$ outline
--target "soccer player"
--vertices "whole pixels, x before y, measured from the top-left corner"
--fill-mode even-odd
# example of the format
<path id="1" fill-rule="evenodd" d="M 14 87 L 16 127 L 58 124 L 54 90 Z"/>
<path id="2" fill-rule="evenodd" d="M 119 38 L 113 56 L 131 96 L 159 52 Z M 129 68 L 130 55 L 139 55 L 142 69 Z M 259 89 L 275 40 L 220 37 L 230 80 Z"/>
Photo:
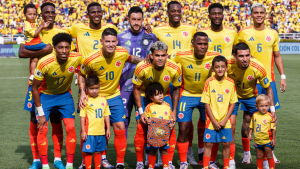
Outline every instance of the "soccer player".
<path id="1" fill-rule="evenodd" d="M 130 28 L 118 34 L 117 39 L 118 37 L 118 46 L 124 47 L 128 51 L 130 55 L 138 56 L 144 59 L 150 52 L 150 48 L 153 43 L 157 41 L 156 36 L 152 33 L 147 34 L 144 28 L 142 28 L 143 18 L 143 12 L 141 8 L 137 6 L 130 7 L 128 14 L 128 20 L 131 26 Z M 126 114 L 125 128 L 126 130 L 126 138 L 127 136 L 127 132 L 130 121 L 131 112 L 134 104 L 133 89 L 132 79 L 136 65 L 134 64 L 127 63 L 123 69 L 119 84 L 120 84 L 120 89 Z"/>
<path id="2" fill-rule="evenodd" d="M 203 160 L 203 168 L 208 169 L 211 156 L 211 150 L 213 143 L 217 143 L 222 142 L 223 146 L 223 163 L 224 169 L 228 169 L 229 165 L 230 155 L 230 143 L 232 140 L 232 134 L 230 120 L 229 120 L 234 108 L 237 101 L 237 95 L 235 85 L 233 80 L 225 75 L 225 73 L 227 70 L 227 61 L 225 57 L 221 56 L 216 56 L 212 62 L 212 69 L 215 75 L 206 81 L 201 100 L 202 103 L 205 103 L 206 113 L 207 114 L 206 125 L 204 136 L 204 140 L 205 144 Z"/>
<path id="3" fill-rule="evenodd" d="M 164 101 L 168 103 L 171 107 L 173 112 L 170 117 L 176 122 L 176 112 L 178 104 L 180 90 L 181 80 L 181 70 L 179 66 L 174 62 L 168 59 L 168 46 L 164 42 L 158 41 L 153 43 L 150 49 L 151 53 L 150 56 L 152 61 L 151 64 L 144 62 L 139 63 L 136 67 L 132 81 L 134 85 L 133 90 L 134 97 L 138 111 L 136 112 L 137 128 L 136 135 L 134 141 L 136 151 L 137 161 L 137 169 L 143 169 L 143 159 L 145 142 L 146 126 L 144 125 L 147 119 L 144 113 L 145 108 L 148 104 L 148 103 L 145 97 L 145 89 L 150 83 L 157 82 L 163 86 L 164 90 Z M 172 161 L 175 148 L 176 140 L 175 130 L 174 129 L 171 131 L 170 142 L 170 148 L 168 149 L 169 159 L 169 167 L 173 169 Z M 171 82 L 174 88 L 173 92 L 172 101 L 168 92 Z"/>
<path id="4" fill-rule="evenodd" d="M 208 27 L 204 28 L 200 31 L 207 33 L 207 34 L 209 38 L 209 46 L 208 50 L 210 50 L 215 51 L 220 53 L 228 59 L 232 56 L 232 51 L 234 47 L 238 42 L 238 36 L 236 31 L 226 26 L 221 22 L 223 22 L 224 14 L 224 10 L 223 6 L 219 3 L 212 3 L 208 8 L 209 13 L 208 17 L 210 20 L 211 25 Z M 216 165 L 216 159 L 219 146 L 219 144 L 214 144 L 212 151 L 210 166 L 214 168 L 218 168 Z M 235 144 L 231 143 L 230 147 L 231 151 L 230 150 L 232 159 L 234 159 L 235 149 Z M 232 123 L 234 121 L 235 123 L 235 116 L 231 117 L 232 121 L 231 121 L 232 125 L 234 126 L 236 125 Z M 234 128 L 231 129 L 234 130 Z"/>
<path id="5" fill-rule="evenodd" d="M 101 6 L 98 2 L 91 2 L 87 7 L 87 15 L 89 19 L 89 24 L 85 24 L 81 23 L 75 24 L 68 28 L 67 27 L 68 32 L 72 35 L 73 38 L 76 38 L 77 46 L 77 52 L 78 52 L 84 57 L 86 57 L 93 52 L 98 51 L 101 49 L 102 45 L 101 46 L 100 40 L 102 36 L 102 32 L 107 28 L 112 28 L 119 32 L 119 30 L 112 24 L 103 24 L 101 23 L 103 12 Z M 108 161 L 106 157 L 106 151 L 107 153 L 106 149 L 102 154 L 101 159 L 102 157 L 102 163 L 103 167 L 108 168 L 115 168 Z M 81 167 L 85 166 L 85 153 L 82 152 L 82 155 L 83 159 Z M 78 100 L 77 108 L 77 113 L 79 113 L 80 109 L 79 105 L 79 101 Z M 80 98 L 80 89 L 78 92 L 78 99 Z M 81 139 L 81 147 L 82 145 L 83 141 Z"/>
<path id="6" fill-rule="evenodd" d="M 125 48 L 117 46 L 118 42 L 117 35 L 117 31 L 112 28 L 106 28 L 103 32 L 100 41 L 102 48 L 92 53 L 84 59 L 80 69 L 79 78 L 79 85 L 81 92 L 80 100 L 79 105 L 81 108 L 85 108 L 85 100 L 89 101 L 85 91 L 85 76 L 91 73 L 99 77 L 101 86 L 100 90 L 100 94 L 104 96 L 107 100 L 111 113 L 110 120 L 114 129 L 115 135 L 114 145 L 116 150 L 117 158 L 117 168 L 124 169 L 124 159 L 127 145 L 125 131 L 125 121 L 126 117 L 122 99 L 118 87 L 122 69 L 124 66 L 125 62 L 136 64 L 143 60 L 141 58 L 133 55 L 129 55 L 128 51 Z"/>
<path id="7" fill-rule="evenodd" d="M 77 53 L 70 53 L 71 49 L 72 37 L 66 33 L 59 33 L 53 37 L 53 44 L 55 53 L 49 55 L 39 60 L 32 85 L 32 94 L 38 113 L 38 126 L 39 130 L 38 135 L 37 142 L 43 169 L 49 169 L 48 160 L 48 155 L 47 151 L 48 147 L 47 133 L 48 129 L 48 121 L 51 113 L 59 113 L 64 122 L 67 135 L 66 138 L 67 160 L 66 169 L 73 169 L 73 163 L 77 141 L 74 122 L 75 116 L 74 102 L 70 90 L 75 68 L 82 62 L 82 56 Z M 39 94 L 39 88 L 41 85 L 41 94 Z"/>
<path id="8" fill-rule="evenodd" d="M 175 62 L 180 64 L 182 66 L 183 76 L 183 82 L 182 87 L 183 89 L 177 110 L 177 121 L 179 125 L 179 133 L 177 141 L 177 146 L 181 164 L 181 168 L 187 168 L 187 151 L 189 146 L 189 142 L 188 135 L 190 130 L 193 110 L 198 107 L 200 114 L 200 120 L 198 123 L 198 147 L 199 161 L 203 161 L 203 152 L 204 150 L 203 137 L 205 126 L 205 108 L 204 104 L 200 102 L 202 95 L 205 82 L 211 75 L 211 67 L 212 61 L 214 57 L 220 55 L 220 53 L 208 51 L 209 43 L 209 38 L 206 33 L 202 32 L 198 32 L 194 34 L 192 42 L 193 50 L 178 51 L 175 56 Z"/>
<path id="9" fill-rule="evenodd" d="M 147 118 L 147 124 L 150 125 L 153 118 L 169 120 L 171 120 L 171 117 L 172 111 L 170 106 L 167 102 L 163 101 L 164 97 L 164 89 L 162 85 L 159 83 L 156 82 L 149 84 L 145 90 L 145 94 L 148 102 L 149 104 L 147 105 L 145 109 L 145 113 Z M 167 149 L 170 149 L 168 140 L 167 143 L 164 145 L 160 147 L 155 147 L 149 144 L 147 144 L 146 149 L 149 150 L 149 169 L 154 169 L 156 157 L 157 150 L 158 148 L 160 152 L 162 157 L 163 163 L 163 169 L 169 169 L 169 159 Z M 171 130 L 173 129 L 175 125 L 175 121 L 170 121 L 172 122 L 168 125 L 168 129 Z M 155 130 L 157 130 L 158 129 L 156 123 L 154 123 Z M 153 139 L 154 142 L 157 142 L 159 140 Z"/>
<path id="10" fill-rule="evenodd" d="M 281 76 L 280 85 L 280 89 L 282 94 L 286 89 L 287 85 L 286 84 L 286 78 L 282 58 L 280 54 L 279 47 L 279 38 L 278 33 L 274 30 L 267 27 L 264 22 L 267 16 L 266 9 L 264 5 L 260 3 L 257 3 L 251 6 L 251 16 L 253 20 L 253 26 L 246 27 L 239 32 L 239 41 L 246 43 L 250 47 L 251 55 L 255 57 L 259 61 L 263 64 L 266 70 L 267 74 L 271 79 L 270 84 L 272 88 L 274 95 L 274 99 L 275 109 L 279 109 L 281 107 L 279 101 L 275 82 L 274 65 L 274 61 Z M 250 151 L 250 141 L 245 139 L 243 141 L 243 147 L 244 151 Z M 261 84 L 257 83 L 257 87 L 259 94 L 266 94 L 266 92 L 263 88 Z M 280 162 L 274 155 L 274 159 L 276 163 Z M 275 112 L 275 110 L 271 110 L 271 112 Z M 277 119 L 275 115 L 275 122 Z M 248 158 L 247 156 L 243 158 Z"/>
<path id="11" fill-rule="evenodd" d="M 48 27 L 43 29 L 41 32 L 41 38 L 44 43 L 47 44 L 45 48 L 37 51 L 31 51 L 26 49 L 24 44 L 21 44 L 19 50 L 19 57 L 22 58 L 30 58 L 30 59 L 48 55 L 48 54 L 52 53 L 53 49 L 52 43 L 52 39 L 56 34 L 61 33 L 67 33 L 67 31 L 58 27 L 54 26 L 55 16 L 56 18 L 55 8 L 55 4 L 47 2 L 41 5 L 41 15 L 44 21 L 49 23 Z M 29 133 L 30 141 L 34 162 L 31 167 L 32 169 L 39 168 L 40 164 L 38 148 L 37 143 L 37 135 L 38 133 L 37 128 L 37 124 L 35 112 L 35 106 L 32 98 L 32 94 L 31 87 L 32 89 L 31 82 L 27 84 L 28 86 L 27 94 L 24 106 L 24 110 L 30 111 L 31 116 Z M 55 155 L 54 162 L 54 168 L 64 169 L 65 167 L 61 160 L 61 152 L 63 141 L 63 132 L 60 114 L 56 113 L 50 114 L 50 119 L 52 127 L 52 138 L 54 146 L 54 151 Z M 76 48 L 72 42 L 71 48 L 72 50 Z"/>
<path id="12" fill-rule="evenodd" d="M 105 98 L 105 97 L 99 94 L 100 82 L 99 78 L 95 75 L 88 75 L 86 82 L 86 87 L 89 99 L 87 106 L 83 109 L 80 110 L 81 134 L 81 139 L 84 141 L 82 151 L 86 153 L 85 160 L 86 164 L 86 168 L 91 168 L 92 159 L 94 153 L 94 159 L 95 169 L 100 169 L 101 163 L 101 152 L 107 149 L 106 140 L 110 138 L 110 121 L 109 117 L 110 113 L 109 107 Z"/>
<path id="13" fill-rule="evenodd" d="M 244 105 L 243 123 L 241 131 L 242 131 L 242 140 L 247 139 L 251 117 L 257 110 L 255 106 L 255 100 L 258 93 L 256 87 L 257 80 L 266 91 L 267 95 L 271 98 L 271 106 L 274 106 L 272 86 L 271 88 L 270 84 L 270 80 L 264 67 L 257 59 L 251 57 L 250 50 L 248 45 L 244 43 L 239 43 L 235 46 L 233 56 L 234 54 L 234 59 L 228 60 L 228 77 L 234 80 L 237 89 L 238 101 L 235 105 L 234 111 L 231 116 L 231 120 L 233 137 L 233 145 L 235 142 L 235 135 L 234 137 L 235 130 L 236 118 L 239 107 L 240 104 Z M 231 154 L 231 158 L 229 166 L 230 169 L 235 169 L 235 165 L 234 156 L 232 156 L 232 149 L 230 153 Z M 242 163 L 250 163 L 250 159 L 244 159 Z M 245 153 L 250 154 L 250 151 Z M 273 115 L 276 112 L 272 112 Z M 246 156 L 250 157 L 252 156 L 245 155 Z"/>
<path id="14" fill-rule="evenodd" d="M 276 129 L 275 124 L 272 118 L 272 114 L 268 112 L 269 109 L 271 104 L 271 100 L 267 95 L 261 94 L 256 99 L 256 107 L 258 110 L 258 112 L 254 113 L 252 117 L 250 126 L 249 137 L 248 135 L 249 140 L 252 140 L 251 136 L 253 132 L 254 134 L 254 142 L 255 142 L 254 146 L 256 150 L 257 163 L 257 167 L 258 169 L 262 169 L 263 167 L 263 157 L 265 152 L 269 163 L 270 169 L 275 169 L 275 162 L 273 158 L 272 150 L 273 150 L 276 144 Z"/>

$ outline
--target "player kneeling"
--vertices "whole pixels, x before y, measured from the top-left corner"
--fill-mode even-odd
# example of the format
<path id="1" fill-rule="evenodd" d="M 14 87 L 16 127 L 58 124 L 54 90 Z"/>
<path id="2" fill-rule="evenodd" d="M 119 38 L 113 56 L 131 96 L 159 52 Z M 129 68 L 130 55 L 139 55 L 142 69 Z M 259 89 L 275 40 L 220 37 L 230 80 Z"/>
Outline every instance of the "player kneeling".
<path id="1" fill-rule="evenodd" d="M 108 104 L 104 96 L 99 95 L 100 82 L 99 78 L 95 75 L 88 75 L 86 82 L 86 87 L 88 95 L 88 104 L 86 101 L 86 107 L 80 111 L 81 134 L 81 138 L 84 142 L 83 143 L 82 152 L 86 152 L 85 161 L 86 168 L 91 168 L 92 159 L 94 153 L 94 159 L 95 169 L 100 169 L 101 163 L 101 152 L 107 150 L 106 139 L 109 139 L 111 135 L 110 132 L 110 119 L 109 115 L 111 114 L 109 108 Z M 106 127 L 104 125 L 105 122 Z M 106 128 L 106 132 L 105 129 Z"/>
<path id="2" fill-rule="evenodd" d="M 206 126 L 204 136 L 204 140 L 205 144 L 204 148 L 203 165 L 203 169 L 208 169 L 211 156 L 211 151 L 213 143 L 217 143 L 222 142 L 223 146 L 223 153 L 224 169 L 228 169 L 230 157 L 230 143 L 233 139 L 232 138 L 231 124 L 229 119 L 233 111 L 235 104 L 238 100 L 234 82 L 231 78 L 225 76 L 225 72 L 227 71 L 227 61 L 225 57 L 221 56 L 216 56 L 212 62 L 212 71 L 215 72 L 215 75 L 208 79 L 205 84 L 202 97 L 201 102 L 205 103 L 206 115 L 207 115 L 206 122 Z"/>
<path id="3" fill-rule="evenodd" d="M 169 142 L 170 132 L 174 127 L 175 124 L 173 120 L 169 123 L 167 128 L 166 126 L 164 131 L 163 127 L 160 127 L 159 123 L 163 123 L 156 119 L 163 119 L 167 121 L 170 121 L 170 116 L 172 113 L 171 107 L 167 102 L 163 101 L 164 97 L 164 90 L 163 86 L 159 83 L 153 83 L 149 84 L 145 90 L 146 97 L 149 103 L 145 109 L 145 113 L 147 118 L 148 130 L 148 136 L 145 150 L 149 150 L 149 169 L 154 169 L 156 158 L 157 149 L 159 149 L 162 159 L 163 165 L 163 169 L 169 169 L 169 158 L 168 154 L 167 149 L 169 149 Z M 156 130 L 160 130 L 158 135 Z M 152 130 L 155 133 L 150 134 Z M 156 144 L 162 145 L 157 147 Z M 153 137 L 151 136 L 156 135 Z"/>
<path id="4" fill-rule="evenodd" d="M 252 141 L 251 136 L 254 130 L 254 142 L 255 142 L 254 146 L 256 150 L 257 162 L 257 169 L 263 169 L 263 164 L 264 158 L 263 160 L 264 153 L 265 151 L 269 164 L 269 168 L 271 169 L 275 169 L 275 163 L 272 152 L 276 144 L 276 127 L 274 126 L 275 122 L 272 122 L 272 114 L 268 111 L 270 107 L 271 103 L 271 102 L 270 98 L 266 95 L 262 94 L 256 98 L 256 107 L 258 110 L 258 112 L 254 113 L 251 120 L 250 125 L 250 129 L 248 138 Z"/>

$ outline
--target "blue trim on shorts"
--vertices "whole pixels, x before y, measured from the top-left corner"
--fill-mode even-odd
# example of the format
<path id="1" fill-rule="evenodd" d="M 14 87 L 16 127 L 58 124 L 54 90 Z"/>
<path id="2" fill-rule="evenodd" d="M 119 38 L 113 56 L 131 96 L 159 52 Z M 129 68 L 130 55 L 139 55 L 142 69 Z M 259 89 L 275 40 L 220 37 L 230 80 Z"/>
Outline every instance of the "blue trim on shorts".
<path id="1" fill-rule="evenodd" d="M 273 91 L 274 99 L 275 110 L 276 109 L 282 108 L 281 107 L 278 96 L 276 87 L 276 83 L 273 81 L 274 82 L 270 82 L 271 87 Z M 261 94 L 266 94 L 266 90 L 259 84 L 256 85 L 258 92 L 259 96 Z"/>
<path id="2" fill-rule="evenodd" d="M 37 51 L 45 48 L 46 46 L 46 44 L 42 42 L 41 43 L 34 45 L 29 45 L 31 46 L 25 45 L 25 47 L 26 49 L 32 51 Z"/>
<path id="3" fill-rule="evenodd" d="M 24 104 L 24 108 L 23 109 L 27 111 L 34 112 L 35 112 L 35 108 L 36 108 L 33 98 L 32 93 L 32 85 L 28 85 L 28 88 Z"/>
<path id="4" fill-rule="evenodd" d="M 115 97 L 110 99 L 107 99 L 107 103 L 108 103 L 111 114 L 110 117 L 110 122 L 113 123 L 121 122 L 125 122 L 126 118 L 125 111 L 123 103 L 123 101 L 120 95 L 119 95 Z"/>
<path id="5" fill-rule="evenodd" d="M 271 142 L 268 143 L 264 145 L 256 144 L 255 142 L 254 147 L 263 151 L 264 151 L 264 148 L 265 146 L 271 148 L 273 151 L 275 147 L 274 148 L 271 144 Z"/>
<path id="6" fill-rule="evenodd" d="M 256 112 L 258 111 L 255 106 L 256 102 L 255 103 L 256 97 L 250 97 L 252 98 L 243 99 L 239 98 L 238 100 L 239 101 L 235 103 L 235 107 L 233 111 L 232 115 L 237 115 L 238 109 L 239 109 L 239 105 L 241 104 L 241 108 L 240 108 L 241 110 L 249 112 L 250 117 L 251 116 Z"/>
<path id="7" fill-rule="evenodd" d="M 105 135 L 93 136 L 95 135 L 87 135 L 87 140 L 85 141 L 83 141 L 82 152 L 90 153 L 99 152 L 106 150 L 107 150 L 106 139 Z"/>
<path id="8" fill-rule="evenodd" d="M 188 122 L 192 120 L 192 115 L 195 108 L 197 108 L 198 109 L 200 113 L 200 117 L 199 117 L 201 121 L 205 121 L 206 117 L 205 110 L 205 103 L 199 102 L 201 101 L 201 97 L 195 97 L 181 96 L 181 97 L 178 104 L 177 112 L 177 122 Z"/>
<path id="9" fill-rule="evenodd" d="M 226 128 L 219 130 L 213 130 L 205 128 L 204 137 L 203 143 L 204 142 L 216 143 L 225 142 L 229 142 L 233 141 L 231 128 Z"/>

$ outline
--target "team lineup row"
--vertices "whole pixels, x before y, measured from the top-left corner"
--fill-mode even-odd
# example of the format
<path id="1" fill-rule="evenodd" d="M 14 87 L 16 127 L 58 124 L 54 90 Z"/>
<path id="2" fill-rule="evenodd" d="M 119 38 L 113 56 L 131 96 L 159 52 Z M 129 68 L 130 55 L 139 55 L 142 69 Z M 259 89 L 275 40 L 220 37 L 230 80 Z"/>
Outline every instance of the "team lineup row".
<path id="1" fill-rule="evenodd" d="M 144 111 L 147 104 L 145 97 L 145 87 L 153 82 L 158 82 L 164 87 L 164 99 L 173 109 L 170 117 L 179 124 L 179 135 L 177 139 L 177 146 L 181 163 L 181 168 L 187 168 L 187 153 L 189 149 L 189 134 L 193 109 L 198 108 L 201 114 L 198 125 L 199 137 L 199 161 L 202 161 L 204 148 L 203 135 L 205 128 L 205 107 L 201 100 L 205 82 L 211 75 L 212 70 L 211 65 L 214 57 L 220 55 L 226 56 L 228 61 L 228 77 L 234 80 L 239 100 L 245 111 L 245 118 L 243 126 L 247 130 L 243 132 L 244 163 L 250 162 L 250 142 L 248 138 L 248 130 L 252 113 L 258 111 L 255 107 L 256 87 L 262 93 L 266 88 L 265 92 L 271 99 L 271 112 L 276 122 L 275 107 L 280 107 L 277 96 L 274 78 L 272 63 L 273 63 L 272 53 L 274 53 L 275 62 L 282 76 L 281 85 L 284 91 L 286 87 L 282 61 L 278 47 L 278 36 L 276 32 L 264 27 L 263 22 L 264 6 L 254 6 L 253 13 L 259 16 L 253 26 L 240 32 L 238 37 L 236 33 L 222 25 L 222 19 L 223 7 L 218 4 L 211 5 L 209 9 L 212 26 L 197 34 L 194 27 L 180 24 L 181 14 L 181 6 L 174 1 L 168 4 L 169 25 L 154 28 L 153 33 L 146 33 L 142 26 L 142 11 L 136 7 L 132 7 L 128 14 L 131 25 L 130 29 L 117 35 L 117 29 L 111 25 L 101 26 L 101 6 L 96 3 L 91 3 L 88 7 L 90 25 L 77 24 L 66 30 L 53 27 L 55 16 L 54 9 L 50 2 L 42 6 L 42 18 L 49 23 L 48 28 L 41 31 L 41 38 L 45 44 L 52 43 L 39 51 L 26 50 L 25 45 L 20 47 L 20 57 L 35 57 L 51 53 L 53 44 L 55 53 L 40 59 L 35 72 L 35 79 L 29 87 L 32 91 L 33 101 L 28 95 L 24 108 L 32 112 L 30 130 L 33 155 L 37 165 L 40 158 L 45 169 L 48 165 L 47 156 L 47 128 L 44 127 L 49 118 L 53 127 L 53 141 L 62 142 L 62 131 L 60 117 L 62 117 L 67 131 L 66 143 L 67 149 L 67 167 L 72 168 L 76 142 L 74 123 L 75 112 L 73 100 L 69 90 L 75 68 L 81 64 L 79 76 L 79 87 L 81 92 L 79 107 L 85 107 L 84 100 L 90 100 L 85 93 L 85 75 L 91 72 L 99 77 L 100 83 L 100 94 L 105 97 L 111 113 L 110 118 L 115 134 L 115 145 L 117 156 L 117 168 L 124 168 L 124 159 L 126 148 L 126 133 L 129 123 L 130 113 L 135 102 L 137 109 L 137 119 L 138 123 L 135 140 L 137 160 L 137 168 L 143 168 L 143 158 L 145 142 L 145 122 L 146 118 Z M 231 117 L 231 127 L 233 139 L 230 146 L 230 154 L 231 158 L 229 167 L 235 166 L 234 157 L 234 147 L 235 119 L 238 108 L 238 103 Z M 176 141 L 175 131 L 172 129 L 169 143 L 168 156 L 169 162 L 168 167 L 173 168 L 172 162 Z M 77 48 L 79 53 L 68 53 L 72 50 L 71 37 L 60 32 L 68 33 L 77 39 Z M 55 167 L 62 165 L 60 157 L 61 144 L 55 148 Z M 34 99 L 39 115 L 40 120 L 36 121 L 32 104 Z M 102 166 L 111 167 L 105 158 L 106 152 L 102 152 Z M 171 82 L 173 87 L 172 99 L 166 95 Z M 151 64 L 141 62 L 150 52 Z M 212 156 L 210 167 L 216 167 L 213 157 L 215 152 L 213 147 Z M 254 27 L 263 28 L 262 31 L 257 31 Z M 234 58 L 230 58 L 234 46 Z M 40 94 L 37 90 L 41 83 Z M 38 124 L 41 133 L 36 130 Z M 256 59 L 250 58 L 251 53 Z M 172 59 L 165 59 L 170 55 Z M 180 89 L 183 90 L 180 98 Z M 260 83 L 255 86 L 258 79 Z M 210 127 L 215 127 L 212 123 Z M 83 157 L 87 155 L 83 152 Z"/>

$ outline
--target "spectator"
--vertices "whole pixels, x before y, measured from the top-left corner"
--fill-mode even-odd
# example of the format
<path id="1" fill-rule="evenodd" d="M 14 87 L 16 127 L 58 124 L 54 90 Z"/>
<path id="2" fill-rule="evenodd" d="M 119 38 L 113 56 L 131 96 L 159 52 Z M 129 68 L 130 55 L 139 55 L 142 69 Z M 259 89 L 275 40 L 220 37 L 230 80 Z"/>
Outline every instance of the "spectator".
<path id="1" fill-rule="evenodd" d="M 3 45 L 4 43 L 4 37 L 3 39 L 2 34 L 0 34 L 0 45 Z"/>

